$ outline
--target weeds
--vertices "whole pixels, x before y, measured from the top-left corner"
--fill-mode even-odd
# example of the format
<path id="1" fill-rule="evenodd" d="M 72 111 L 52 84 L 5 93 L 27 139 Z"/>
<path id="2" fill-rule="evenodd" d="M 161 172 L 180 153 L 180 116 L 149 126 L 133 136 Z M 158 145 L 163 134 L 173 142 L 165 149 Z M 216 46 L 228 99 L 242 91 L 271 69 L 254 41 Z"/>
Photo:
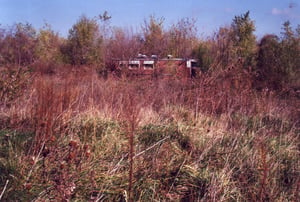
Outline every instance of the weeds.
<path id="1" fill-rule="evenodd" d="M 269 92 L 259 92 L 238 83 L 224 82 L 220 75 L 207 75 L 198 80 L 181 82 L 177 80 L 159 79 L 101 79 L 89 71 L 50 74 L 33 78 L 19 95 L 12 98 L 7 94 L 2 95 L 14 105 L 0 105 L 0 170 L 0 187 L 2 199 L 8 201 L 30 200 L 35 201 L 53 200 L 60 201 L 271 201 L 297 200 L 299 191 L 299 123 L 295 111 L 298 106 L 297 102 L 291 103 Z"/>
<path id="2" fill-rule="evenodd" d="M 30 76 L 28 69 L 18 68 L 2 68 L 1 66 L 0 71 L 0 79 L 1 77 L 0 84 L 0 100 L 2 104 L 8 104 L 13 100 L 21 95 L 23 91 L 29 83 L 28 80 Z"/>

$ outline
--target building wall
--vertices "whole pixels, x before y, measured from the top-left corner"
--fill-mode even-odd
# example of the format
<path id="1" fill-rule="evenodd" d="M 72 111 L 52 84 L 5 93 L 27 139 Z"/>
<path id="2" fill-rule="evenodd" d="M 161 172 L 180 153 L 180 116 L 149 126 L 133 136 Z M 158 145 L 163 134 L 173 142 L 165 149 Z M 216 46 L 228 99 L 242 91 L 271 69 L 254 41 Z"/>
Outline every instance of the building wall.
<path id="1" fill-rule="evenodd" d="M 137 58 L 139 59 L 135 59 L 126 61 L 119 61 L 118 63 L 118 67 L 121 71 L 127 75 L 137 75 L 135 76 L 144 75 L 162 77 L 172 77 L 185 78 L 189 78 L 193 76 L 195 71 L 192 68 L 191 64 L 191 60 L 181 59 L 181 58 L 162 59 L 142 58 Z"/>

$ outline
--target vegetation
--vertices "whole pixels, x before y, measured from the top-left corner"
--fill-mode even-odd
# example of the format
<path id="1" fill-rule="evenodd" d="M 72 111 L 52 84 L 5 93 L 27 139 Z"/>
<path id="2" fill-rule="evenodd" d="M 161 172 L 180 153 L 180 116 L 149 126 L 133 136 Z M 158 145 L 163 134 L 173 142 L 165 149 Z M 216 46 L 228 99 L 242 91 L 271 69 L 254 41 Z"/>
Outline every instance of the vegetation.
<path id="1" fill-rule="evenodd" d="M 258 42 L 253 33 L 256 28 L 248 12 L 234 18 L 231 26 L 222 28 L 210 38 L 205 40 L 198 38 L 193 20 L 183 19 L 166 30 L 163 24 L 165 19 L 152 17 L 142 25 L 141 33 L 134 33 L 129 30 L 108 27 L 110 16 L 106 13 L 92 19 L 85 16 L 80 17 L 70 30 L 68 38 L 62 38 L 47 25 L 37 32 L 30 24 L 17 24 L 8 29 L 0 29 L 0 200 L 7 201 L 286 201 L 297 201 L 300 193 L 299 154 L 300 145 L 299 110 L 299 62 L 300 46 L 299 29 L 293 30 L 289 22 L 284 23 L 282 36 L 266 35 Z M 172 54 L 176 57 L 196 57 L 202 66 L 202 72 L 196 79 L 176 78 L 171 79 L 115 77 L 111 58 L 130 58 L 140 52 L 162 56 Z M 107 77 L 103 77 L 102 71 L 110 72 Z"/>

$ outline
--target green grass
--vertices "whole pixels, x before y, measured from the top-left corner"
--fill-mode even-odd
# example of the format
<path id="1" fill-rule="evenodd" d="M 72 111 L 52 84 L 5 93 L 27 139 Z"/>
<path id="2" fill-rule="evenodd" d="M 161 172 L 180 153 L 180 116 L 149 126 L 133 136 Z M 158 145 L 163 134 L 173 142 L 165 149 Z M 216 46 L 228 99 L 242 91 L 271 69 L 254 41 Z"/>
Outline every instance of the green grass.
<path id="1" fill-rule="evenodd" d="M 222 108 L 221 113 L 215 113 L 213 109 L 216 105 L 215 95 L 211 94 L 208 87 L 205 92 L 206 100 L 194 100 L 192 93 L 196 85 L 182 84 L 176 80 L 170 85 L 170 81 L 156 80 L 158 88 L 145 88 L 145 81 L 93 80 L 94 94 L 85 86 L 92 86 L 88 76 L 71 82 L 62 78 L 54 78 L 68 84 L 68 93 L 55 88 L 50 90 L 54 96 L 50 101 L 45 90 L 50 88 L 53 82 L 46 82 L 40 85 L 33 84 L 25 90 L 33 95 L 16 98 L 13 109 L 5 106 L 0 109 L 0 117 L 5 117 L 0 123 L 6 123 L 0 127 L 0 191 L 9 179 L 9 183 L 1 199 L 5 201 L 87 201 L 91 200 L 110 201 L 128 201 L 130 157 L 128 140 L 131 132 L 134 136 L 133 149 L 133 190 L 132 194 L 134 201 L 296 201 L 299 197 L 300 166 L 299 151 L 300 146 L 299 135 L 299 124 L 293 110 L 295 106 L 279 105 L 283 100 L 266 95 L 254 96 L 246 102 L 252 106 L 244 106 L 234 109 L 238 101 L 234 101 L 236 94 L 227 97 L 229 103 L 235 105 Z M 39 106 L 40 103 L 48 103 L 49 107 Z M 262 105 L 268 105 L 268 109 L 263 109 Z M 39 121 L 40 116 L 45 122 Z M 39 103 L 34 99 L 39 97 Z M 36 112 L 35 105 L 40 111 Z M 212 109 L 200 107 L 214 107 Z M 276 101 L 280 108 L 275 106 Z M 139 93 L 133 93 L 138 89 Z M 249 90 L 249 94 L 255 93 Z M 196 102 L 199 107 L 195 107 Z"/>

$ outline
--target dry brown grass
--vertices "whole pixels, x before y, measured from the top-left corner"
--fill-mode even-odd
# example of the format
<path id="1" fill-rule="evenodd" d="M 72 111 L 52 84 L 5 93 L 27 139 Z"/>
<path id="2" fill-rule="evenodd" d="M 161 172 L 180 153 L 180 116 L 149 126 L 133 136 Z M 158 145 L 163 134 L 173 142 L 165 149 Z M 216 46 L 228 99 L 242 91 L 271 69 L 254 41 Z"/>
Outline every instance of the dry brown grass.
<path id="1" fill-rule="evenodd" d="M 93 70 L 87 67 L 82 70 L 70 69 L 50 75 L 36 75 L 27 87 L 22 88 L 22 94 L 11 101 L 9 105 L 1 105 L 0 118 L 1 149 L 0 158 L 1 179 L 0 184 L 1 189 L 10 180 L 2 198 L 13 201 L 24 200 L 40 201 L 49 200 L 68 201 L 72 200 L 87 201 L 209 201 L 296 201 L 299 196 L 299 126 L 298 113 L 299 103 L 297 99 L 282 100 L 272 92 L 266 91 L 258 92 L 252 89 L 247 75 L 241 72 L 237 74 L 227 71 L 204 75 L 196 80 L 111 78 L 101 79 Z"/>

